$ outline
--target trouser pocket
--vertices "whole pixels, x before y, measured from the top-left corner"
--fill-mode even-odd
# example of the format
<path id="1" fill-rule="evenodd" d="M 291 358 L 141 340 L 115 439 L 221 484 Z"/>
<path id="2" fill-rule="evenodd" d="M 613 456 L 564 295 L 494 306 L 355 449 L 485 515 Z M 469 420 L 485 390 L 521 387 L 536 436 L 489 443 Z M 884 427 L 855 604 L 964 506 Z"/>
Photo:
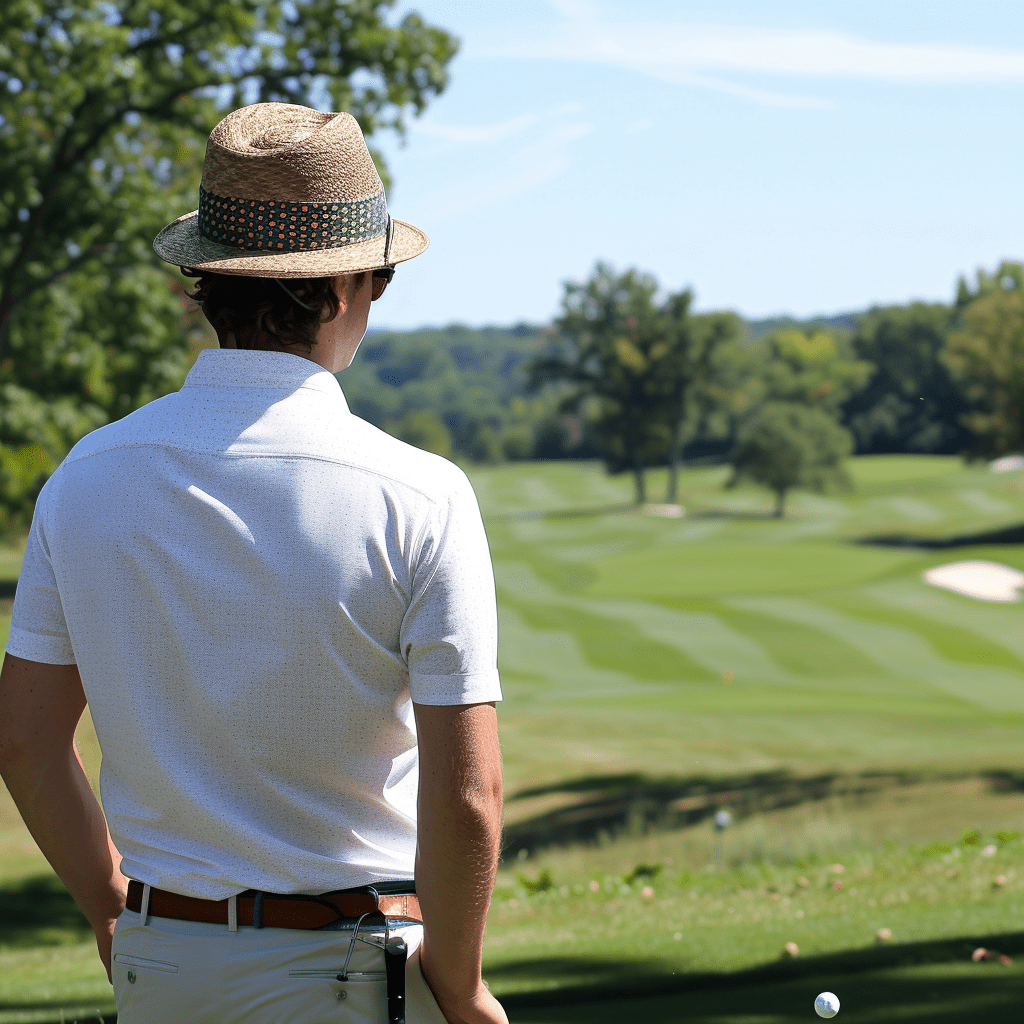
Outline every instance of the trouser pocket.
<path id="1" fill-rule="evenodd" d="M 119 1024 L 170 1024 L 167 1013 L 174 1014 L 173 1008 L 180 997 L 179 965 L 171 962 L 139 956 L 128 953 L 116 953 L 112 959 L 112 977 Z"/>
<path id="2" fill-rule="evenodd" d="M 155 971 L 163 973 L 176 974 L 180 968 L 177 964 L 119 953 L 113 956 L 113 963 L 122 966 L 129 974 L 138 970 Z"/>

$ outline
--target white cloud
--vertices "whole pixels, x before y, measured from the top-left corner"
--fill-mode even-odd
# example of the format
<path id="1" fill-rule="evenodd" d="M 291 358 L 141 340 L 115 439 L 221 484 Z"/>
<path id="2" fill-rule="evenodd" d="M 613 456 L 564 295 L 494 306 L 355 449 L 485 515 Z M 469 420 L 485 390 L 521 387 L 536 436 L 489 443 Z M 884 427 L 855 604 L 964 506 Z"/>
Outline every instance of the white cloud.
<path id="1" fill-rule="evenodd" d="M 533 126 L 537 120 L 536 115 L 526 114 L 510 120 L 490 125 L 476 126 L 447 125 L 426 121 L 415 122 L 412 127 L 414 131 L 431 137 L 462 144 L 473 144 L 488 143 L 502 140 L 516 134 Z"/>
<path id="2" fill-rule="evenodd" d="M 464 181 L 431 196 L 427 209 L 420 214 L 424 224 L 494 206 L 506 199 L 530 190 L 561 173 L 569 166 L 568 148 L 570 143 L 590 133 L 591 125 L 581 122 L 554 124 L 542 138 L 521 150 L 510 162 L 510 171 L 485 180 Z"/>
<path id="3" fill-rule="evenodd" d="M 488 56 L 580 61 L 623 67 L 669 82 L 723 90 L 769 105 L 816 107 L 825 106 L 820 100 L 752 89 L 706 74 L 753 73 L 806 78 L 838 78 L 909 83 L 1024 82 L 1024 53 L 1023 49 L 919 43 L 887 43 L 834 32 L 675 24 L 599 22 L 589 15 L 546 26 L 523 24 L 519 38 L 493 37 L 484 47 Z"/>

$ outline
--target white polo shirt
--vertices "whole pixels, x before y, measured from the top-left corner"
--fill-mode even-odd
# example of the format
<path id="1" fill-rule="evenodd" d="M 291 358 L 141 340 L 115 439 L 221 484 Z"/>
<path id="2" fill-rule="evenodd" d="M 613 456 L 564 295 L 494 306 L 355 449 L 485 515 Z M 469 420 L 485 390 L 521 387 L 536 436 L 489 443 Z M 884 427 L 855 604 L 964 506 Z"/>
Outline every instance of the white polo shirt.
<path id="1" fill-rule="evenodd" d="M 38 500 L 14 606 L 8 652 L 37 662 L 78 665 L 102 750 L 101 799 L 125 875 L 197 898 L 223 898 L 246 888 L 307 894 L 413 875 L 416 836 L 417 752 L 412 703 L 451 705 L 499 700 L 494 587 L 487 544 L 473 490 L 463 472 L 446 460 L 401 443 L 351 414 L 335 377 L 303 357 L 283 352 L 204 350 L 181 390 L 83 438 L 49 480 Z"/>

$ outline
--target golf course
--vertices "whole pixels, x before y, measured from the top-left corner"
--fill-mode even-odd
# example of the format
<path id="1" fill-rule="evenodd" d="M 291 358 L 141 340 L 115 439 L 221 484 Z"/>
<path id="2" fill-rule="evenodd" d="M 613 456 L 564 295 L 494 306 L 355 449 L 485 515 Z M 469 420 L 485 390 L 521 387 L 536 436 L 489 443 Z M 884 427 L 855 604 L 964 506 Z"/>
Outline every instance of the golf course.
<path id="1" fill-rule="evenodd" d="M 1024 635 L 1019 604 L 974 599 L 924 582 L 925 571 L 954 562 L 984 561 L 1024 570 L 1024 470 L 998 473 L 943 456 L 872 456 L 850 459 L 851 490 L 827 496 L 793 492 L 785 518 L 773 517 L 771 494 L 754 486 L 726 489 L 727 467 L 693 468 L 682 473 L 679 506 L 632 505 L 632 482 L 586 462 L 533 462 L 470 469 L 488 530 L 498 592 L 504 701 L 500 708 L 506 779 L 506 851 L 488 927 L 485 976 L 515 1021 L 743 1024 L 813 1020 L 816 993 L 836 992 L 846 1024 L 1019 1021 L 1024 980 Z M 84 921 L 41 859 L 5 791 L 0 793 L 0 1024 L 112 1019 L 113 1001 Z M 0 641 L 5 641 L 21 548 L 0 546 Z M 80 748 L 94 782 L 100 756 L 87 719 L 80 728 Z M 664 471 L 652 471 L 649 494 L 665 493 Z M 714 815 L 724 809 L 732 820 L 716 829 Z"/>

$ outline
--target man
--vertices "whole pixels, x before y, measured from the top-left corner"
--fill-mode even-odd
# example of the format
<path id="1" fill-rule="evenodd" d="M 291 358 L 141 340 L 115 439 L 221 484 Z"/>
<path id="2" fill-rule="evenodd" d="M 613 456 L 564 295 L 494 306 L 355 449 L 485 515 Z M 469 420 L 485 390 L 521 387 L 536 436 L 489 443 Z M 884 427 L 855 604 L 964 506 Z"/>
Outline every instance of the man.
<path id="1" fill-rule="evenodd" d="M 199 280 L 194 295 L 218 333 L 221 349 L 203 352 L 180 391 L 82 439 L 39 497 L 19 583 L 0 688 L 0 770 L 30 830 L 95 930 L 101 959 L 113 981 L 121 1024 L 358 1021 L 503 1023 L 505 1014 L 480 980 L 481 942 L 500 840 L 501 779 L 494 702 L 499 699 L 493 581 L 479 511 L 465 475 L 445 460 L 402 444 L 350 415 L 334 374 L 348 366 L 365 331 L 370 303 L 383 292 L 398 263 L 424 251 L 426 236 L 388 215 L 382 186 L 353 118 L 286 104 L 255 104 L 232 113 L 210 133 L 198 210 L 168 225 L 153 244 L 158 254 Z M 77 756 L 72 733 L 88 701 L 103 755 L 100 811 Z"/>

